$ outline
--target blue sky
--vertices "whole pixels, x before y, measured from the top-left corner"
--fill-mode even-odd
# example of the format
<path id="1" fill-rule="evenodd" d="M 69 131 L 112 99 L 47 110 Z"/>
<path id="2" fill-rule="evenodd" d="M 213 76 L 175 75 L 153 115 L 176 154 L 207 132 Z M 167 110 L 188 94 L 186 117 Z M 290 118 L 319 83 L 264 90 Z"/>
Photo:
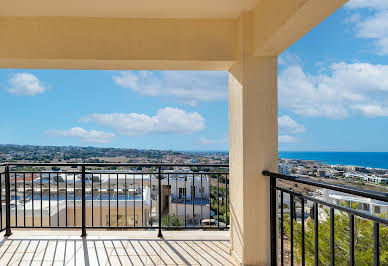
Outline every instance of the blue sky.
<path id="1" fill-rule="evenodd" d="M 65 145 L 167 149 L 180 150 L 228 150 L 228 131 L 227 72 L 92 71 L 0 69 L 0 112 L 4 115 L 1 119 L 0 142 L 4 144 Z M 279 58 L 279 150 L 299 151 L 388 151 L 388 142 L 386 138 L 388 130 L 388 0 L 353 0 L 339 10 L 286 50 Z"/>

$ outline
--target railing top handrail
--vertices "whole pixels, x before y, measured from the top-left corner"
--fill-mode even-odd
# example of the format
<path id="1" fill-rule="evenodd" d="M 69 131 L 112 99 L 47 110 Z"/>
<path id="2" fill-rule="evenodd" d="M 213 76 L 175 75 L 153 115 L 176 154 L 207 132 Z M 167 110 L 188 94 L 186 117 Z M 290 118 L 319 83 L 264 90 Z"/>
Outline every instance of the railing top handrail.
<path id="1" fill-rule="evenodd" d="M 273 173 L 269 171 L 263 171 L 263 175 L 272 177 L 273 178 L 281 179 L 304 184 L 328 189 L 336 191 L 350 194 L 354 195 L 373 199 L 381 201 L 388 202 L 388 193 L 358 188 L 348 186 L 344 185 L 340 185 L 313 180 L 306 178 L 294 176 L 289 176 L 276 173 Z"/>
<path id="2" fill-rule="evenodd" d="M 126 166 L 134 166 L 157 167 L 175 167 L 173 166 L 182 167 L 229 167 L 229 165 L 227 164 L 185 164 L 163 163 L 24 163 L 18 162 L 14 163 L 12 162 L 8 162 L 10 163 L 6 163 L 3 165 L 14 166 L 74 166 L 81 167 L 79 166 L 93 167 Z"/>

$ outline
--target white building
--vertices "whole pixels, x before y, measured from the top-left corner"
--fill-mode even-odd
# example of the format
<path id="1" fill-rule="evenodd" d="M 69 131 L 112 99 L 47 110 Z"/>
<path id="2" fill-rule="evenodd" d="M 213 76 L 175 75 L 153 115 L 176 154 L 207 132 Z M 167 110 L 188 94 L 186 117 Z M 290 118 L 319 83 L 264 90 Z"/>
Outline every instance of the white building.
<path id="1" fill-rule="evenodd" d="M 344 173 L 345 177 L 354 180 L 361 180 L 368 183 L 383 184 L 388 184 L 388 177 L 381 177 L 374 175 L 368 175 L 368 174 L 349 172 L 351 173 Z"/>
<path id="2" fill-rule="evenodd" d="M 306 168 L 302 166 L 298 166 L 297 168 L 296 166 L 295 172 L 296 170 L 296 174 L 303 175 L 307 175 L 308 173 L 307 169 Z"/>
<path id="3" fill-rule="evenodd" d="M 372 199 L 360 197 L 348 194 L 330 190 L 324 188 L 323 193 L 323 197 L 325 201 L 341 206 L 352 208 L 357 210 L 366 212 L 377 216 L 386 215 L 388 214 L 388 203 Z"/>
<path id="4" fill-rule="evenodd" d="M 200 225 L 201 220 L 210 218 L 211 215 L 210 210 L 210 193 L 209 178 L 206 176 L 199 177 L 201 176 L 174 175 L 173 177 L 166 178 L 161 181 L 162 186 L 167 186 L 169 189 L 169 205 L 168 212 L 170 215 L 175 214 L 186 220 L 188 224 Z"/>
<path id="5" fill-rule="evenodd" d="M 197 176 L 194 177 L 185 175 L 176 175 L 172 177 L 166 178 L 161 181 L 162 185 L 170 185 L 170 192 L 171 198 L 178 199 L 184 199 L 185 196 L 187 200 L 194 198 L 198 199 L 203 198 L 209 198 L 209 178 L 205 176 L 201 177 Z"/>
<path id="6" fill-rule="evenodd" d="M 288 165 L 286 164 L 279 164 L 278 169 L 278 173 L 283 175 L 287 175 L 289 174 L 288 171 Z"/>

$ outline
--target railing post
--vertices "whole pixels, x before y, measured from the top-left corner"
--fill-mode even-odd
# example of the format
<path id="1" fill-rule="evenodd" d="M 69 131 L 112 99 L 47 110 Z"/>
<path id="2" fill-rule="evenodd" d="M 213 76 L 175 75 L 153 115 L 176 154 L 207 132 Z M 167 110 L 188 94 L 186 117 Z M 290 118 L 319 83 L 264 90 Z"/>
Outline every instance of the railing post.
<path id="1" fill-rule="evenodd" d="M 86 216 L 85 199 L 85 192 L 86 188 L 85 183 L 86 176 L 85 171 L 85 165 L 82 165 L 82 232 L 81 237 L 85 237 L 87 236 L 86 231 Z"/>
<path id="2" fill-rule="evenodd" d="M 374 264 L 375 266 L 379 266 L 380 264 L 380 257 L 379 259 L 380 253 L 379 236 L 379 224 L 378 222 L 374 222 Z"/>
<path id="3" fill-rule="evenodd" d="M 158 203 L 159 215 L 158 232 L 158 237 L 163 237 L 162 232 L 162 198 L 161 199 L 162 194 L 161 183 L 161 166 L 159 166 L 158 169 L 158 188 L 159 186 L 158 193 Z"/>
<path id="4" fill-rule="evenodd" d="M 270 176 L 270 225 L 271 253 L 271 264 L 272 266 L 276 266 L 277 264 L 277 244 L 276 246 L 277 239 L 277 219 L 276 192 L 276 178 Z"/>
<path id="5" fill-rule="evenodd" d="M 6 229 L 5 236 L 9 236 L 12 235 L 10 224 L 10 220 L 11 216 L 10 211 L 10 178 L 9 165 L 6 165 L 5 168 L 5 179 L 6 197 Z"/>

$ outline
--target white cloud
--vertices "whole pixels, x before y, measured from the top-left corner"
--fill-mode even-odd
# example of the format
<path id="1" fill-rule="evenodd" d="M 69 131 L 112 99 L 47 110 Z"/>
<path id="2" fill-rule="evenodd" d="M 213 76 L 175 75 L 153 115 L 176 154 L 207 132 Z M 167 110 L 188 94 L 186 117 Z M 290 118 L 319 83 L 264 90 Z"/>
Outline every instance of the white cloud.
<path id="1" fill-rule="evenodd" d="M 346 7 L 351 8 L 367 8 L 376 10 L 383 9 L 388 9 L 388 1 L 384 0 L 350 0 L 346 5 Z"/>
<path id="2" fill-rule="evenodd" d="M 198 112 L 189 113 L 181 109 L 166 107 L 167 108 L 160 109 L 155 116 L 149 116 L 144 114 L 132 113 L 122 113 L 100 114 L 92 114 L 81 118 L 80 122 L 90 122 L 99 124 L 99 125 L 111 127 L 120 134 L 132 136 L 153 133 L 174 133 L 181 134 L 190 133 L 202 130 L 205 126 L 205 122 L 202 116 Z"/>
<path id="3" fill-rule="evenodd" d="M 279 132 L 284 132 L 296 134 L 305 132 L 305 128 L 304 126 L 299 124 L 289 116 L 287 115 L 282 116 L 278 117 Z"/>
<path id="4" fill-rule="evenodd" d="M 68 137 L 72 137 L 79 138 L 80 140 L 84 142 L 97 143 L 107 143 L 111 141 L 115 136 L 115 134 L 111 133 L 101 132 L 103 131 L 90 130 L 86 130 L 82 128 L 78 127 L 75 127 L 68 130 L 52 130 L 46 131 L 46 134 L 50 136 Z"/>
<path id="5" fill-rule="evenodd" d="M 127 88 L 142 94 L 150 96 L 167 96 L 176 98 L 178 101 L 195 106 L 198 102 L 215 101 L 222 101 L 227 100 L 227 72 L 211 71 L 165 71 L 161 72 L 145 71 L 122 71 L 117 75 L 113 77 L 113 81 L 118 85 L 124 88 Z"/>
<path id="6" fill-rule="evenodd" d="M 301 62 L 300 58 L 297 56 L 293 54 L 286 51 L 285 50 L 278 58 L 278 62 L 279 66 L 286 66 L 292 64 L 300 64 Z"/>
<path id="7" fill-rule="evenodd" d="M 280 132 L 279 139 L 279 144 L 285 144 L 296 143 L 302 140 L 289 134 L 297 134 L 304 133 L 306 130 L 304 126 L 299 124 L 288 115 L 284 115 L 279 117 L 278 116 L 279 134 Z M 198 140 L 198 146 L 200 147 L 213 146 L 223 144 L 229 144 L 229 141 L 228 137 L 221 138 L 217 139 L 210 139 L 203 137 Z"/>
<path id="8" fill-rule="evenodd" d="M 349 24 L 358 23 L 359 23 L 361 19 L 361 15 L 359 13 L 355 13 L 350 16 L 346 18 L 345 19 L 345 23 Z"/>
<path id="9" fill-rule="evenodd" d="M 279 135 L 278 140 L 279 144 L 290 144 L 299 142 L 301 141 L 297 138 L 289 135 Z"/>
<path id="10" fill-rule="evenodd" d="M 352 107 L 354 110 L 358 111 L 364 115 L 368 117 L 387 116 L 388 116 L 388 107 L 383 107 L 378 105 L 372 104 L 366 104 L 364 105 L 356 105 Z"/>
<path id="11" fill-rule="evenodd" d="M 341 62 L 337 63 L 331 65 L 325 74 L 312 75 L 305 73 L 300 65 L 292 65 L 284 69 L 279 75 L 279 104 L 281 108 L 285 108 L 300 116 L 315 117 L 325 117 L 339 119 L 348 117 L 351 113 L 355 112 L 367 116 L 387 116 L 386 110 L 388 107 L 388 65 L 375 65 L 364 63 L 357 63 L 349 64 Z M 370 108 L 372 103 L 375 108 Z"/>
<path id="12" fill-rule="evenodd" d="M 28 73 L 19 73 L 12 75 L 8 81 L 8 88 L 5 89 L 11 94 L 26 96 L 33 96 L 45 92 L 48 88 L 43 85 L 35 75 Z"/>
<path id="13" fill-rule="evenodd" d="M 289 116 L 288 115 L 284 115 L 279 117 L 278 118 L 279 135 L 278 138 L 279 144 L 287 144 L 296 143 L 301 141 L 300 139 L 294 136 L 290 135 L 291 134 L 297 134 L 304 133 L 306 130 L 304 126 L 298 123 Z"/>
<path id="14" fill-rule="evenodd" d="M 373 39 L 377 48 L 377 52 L 382 55 L 388 55 L 388 1 L 384 0 L 354 0 L 345 5 L 350 9 L 355 10 L 361 8 L 366 8 L 372 10 L 372 14 L 365 17 L 361 17 L 358 13 L 354 14 L 345 21 L 353 24 L 355 33 L 358 38 Z"/>
<path id="15" fill-rule="evenodd" d="M 386 37 L 387 39 L 388 35 L 387 31 L 388 27 L 388 11 L 377 12 L 374 16 L 368 17 L 362 21 L 361 22 L 362 18 L 360 18 L 358 22 L 355 20 L 357 23 L 357 36 L 363 38 L 375 38 L 377 39 Z"/>
<path id="16" fill-rule="evenodd" d="M 355 25 L 356 36 L 360 38 L 370 39 L 374 40 L 379 53 L 383 55 L 388 55 L 388 10 L 378 12 L 371 16 L 369 16 L 364 19 L 360 19 L 360 21 L 356 22 Z"/>
<path id="17" fill-rule="evenodd" d="M 212 145 L 223 144 L 227 144 L 229 141 L 227 137 L 219 139 L 209 139 L 204 137 L 199 139 L 199 144 L 202 146 Z"/>

